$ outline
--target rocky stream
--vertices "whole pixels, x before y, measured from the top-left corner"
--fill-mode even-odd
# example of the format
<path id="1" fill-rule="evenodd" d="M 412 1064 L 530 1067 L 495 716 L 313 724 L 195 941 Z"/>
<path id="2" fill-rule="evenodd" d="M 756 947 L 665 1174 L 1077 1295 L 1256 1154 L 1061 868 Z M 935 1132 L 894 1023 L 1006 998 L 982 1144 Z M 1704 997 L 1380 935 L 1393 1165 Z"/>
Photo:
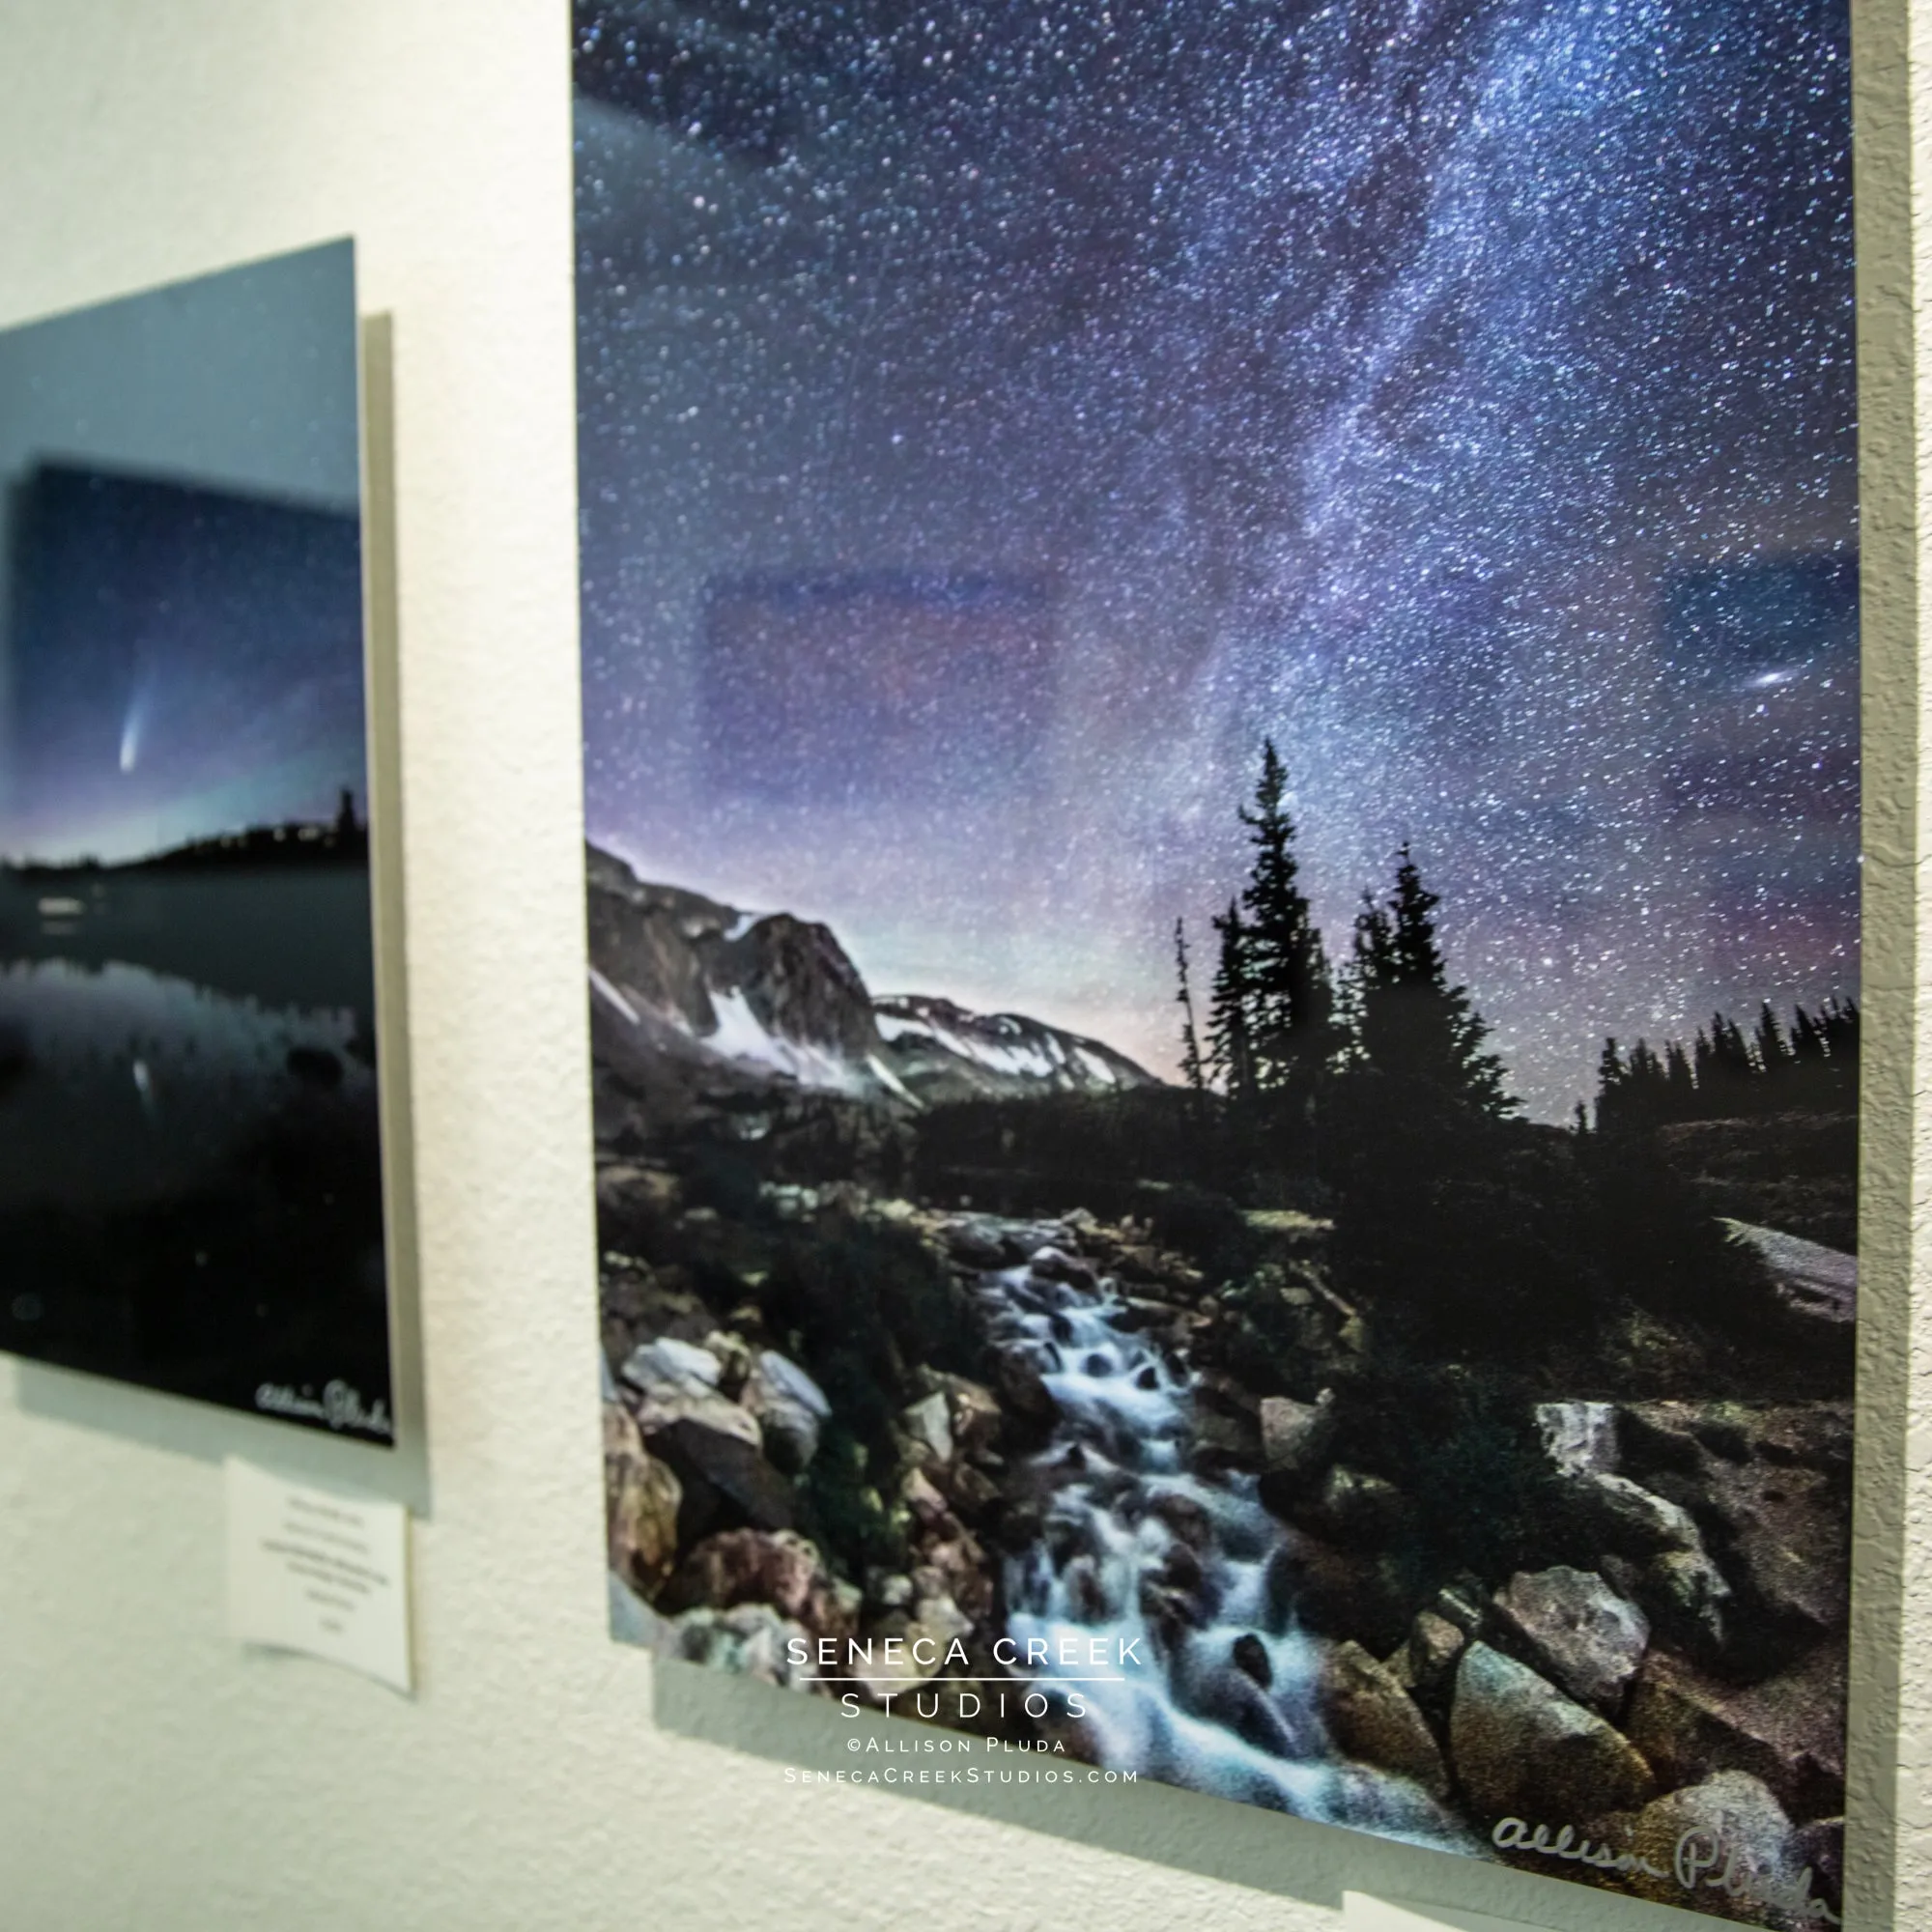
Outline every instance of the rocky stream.
<path id="1" fill-rule="evenodd" d="M 905 1532 L 905 1567 L 843 1575 L 799 1528 L 792 1498 L 832 1409 L 810 1374 L 762 1330 L 750 1301 L 725 1322 L 670 1269 L 607 1257 L 608 1436 L 615 1629 L 663 1654 L 911 1710 L 905 1691 L 933 1691 L 941 1722 L 994 1728 L 946 1690 L 1002 1677 L 1050 1694 L 1051 1716 L 1008 1731 L 1051 1738 L 1094 1764 L 1427 1845 L 1481 1854 L 1776 1928 L 1830 1922 L 1841 1855 L 1844 1583 L 1851 1414 L 1846 1404 L 1539 1402 L 1541 1558 L 1495 1577 L 1465 1569 L 1417 1581 L 1395 1558 L 1415 1510 L 1386 1478 L 1343 1460 L 1332 1395 L 1251 1397 L 1215 1362 L 1224 1311 L 1182 1259 L 1153 1246 L 1145 1228 L 1075 1214 L 1029 1220 L 781 1186 L 767 1201 L 795 1226 L 829 1209 L 912 1234 L 948 1270 L 983 1338 L 984 1380 L 920 1370 L 923 1392 L 898 1420 L 896 1494 L 880 1498 Z M 1372 1342 L 1345 1304 L 1302 1293 L 1313 1370 L 1345 1378 Z M 823 1637 L 870 1645 L 895 1634 L 942 1665 L 870 1663 L 827 1684 L 798 1660 Z M 1065 1637 L 1122 1662 L 1052 1674 Z M 1715 1877 L 1696 1865 L 1687 1898 L 1681 1846 L 1720 1845 Z M 614 1172 L 606 1187 L 669 1184 Z"/>

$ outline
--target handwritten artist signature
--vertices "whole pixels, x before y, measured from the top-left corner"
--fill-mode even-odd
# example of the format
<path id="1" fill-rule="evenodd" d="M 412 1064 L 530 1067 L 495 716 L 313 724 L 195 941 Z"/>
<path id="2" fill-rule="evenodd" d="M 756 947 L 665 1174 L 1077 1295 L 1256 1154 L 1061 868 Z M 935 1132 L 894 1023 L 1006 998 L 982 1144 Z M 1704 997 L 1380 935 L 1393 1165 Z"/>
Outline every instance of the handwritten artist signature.
<path id="1" fill-rule="evenodd" d="M 384 1401 L 379 1396 L 372 1405 L 365 1405 L 359 1390 L 340 1379 L 328 1381 L 319 1399 L 307 1385 L 298 1391 L 286 1385 L 266 1382 L 258 1386 L 255 1395 L 256 1406 L 265 1412 L 325 1423 L 331 1431 L 352 1430 L 393 1440 L 394 1429 Z"/>
<path id="2" fill-rule="evenodd" d="M 1665 1870 L 1634 1851 L 1619 1852 L 1580 1834 L 1566 1824 L 1551 1836 L 1550 1827 L 1506 1816 L 1493 1829 L 1491 1841 L 1499 1850 L 1532 1854 L 1590 1865 L 1593 1869 L 1662 1880 L 1674 1879 L 1687 1893 L 1709 1888 L 1730 1897 L 1796 1914 L 1813 1925 L 1841 1923 L 1840 1918 L 1825 1901 L 1812 1894 L 1814 1872 L 1808 1865 L 1793 1880 L 1759 1870 L 1744 1858 L 1738 1848 L 1708 1828 L 1692 1827 L 1676 1840 L 1670 1869 Z"/>

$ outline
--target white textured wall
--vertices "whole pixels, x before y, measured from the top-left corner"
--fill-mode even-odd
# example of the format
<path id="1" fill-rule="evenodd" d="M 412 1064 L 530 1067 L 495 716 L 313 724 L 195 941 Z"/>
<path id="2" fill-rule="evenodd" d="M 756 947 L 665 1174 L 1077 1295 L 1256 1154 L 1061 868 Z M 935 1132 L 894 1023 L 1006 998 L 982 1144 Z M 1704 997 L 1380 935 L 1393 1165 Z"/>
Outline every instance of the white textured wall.
<path id="1" fill-rule="evenodd" d="M 1481 1909 L 1551 1929 L 1690 1925 L 1691 1920 L 1567 1887 L 1161 1791 L 947 1805 L 893 1794 L 787 1787 L 784 1763 L 840 1764 L 850 1731 L 821 1705 L 674 1670 L 605 1641 L 580 910 L 567 65 L 563 0 L 0 0 L 0 323 L 353 231 L 360 244 L 365 307 L 394 315 L 402 706 L 432 1509 L 416 1539 L 420 1692 L 412 1702 L 306 1661 L 240 1654 L 223 1634 L 218 1418 L 67 1378 L 0 1366 L 0 1925 L 8 1932 L 205 1928 L 881 1927 L 1311 1928 L 1334 1925 L 1344 1886 Z M 1902 1290 L 1913 956 L 1904 895 L 1918 845 L 1909 756 L 1919 706 L 1909 658 L 1917 587 L 1910 509 L 1925 460 L 1912 404 L 1902 0 L 1882 0 L 1866 22 L 1861 236 L 1875 304 L 1865 353 L 1874 709 L 1884 731 L 1874 815 L 1875 1013 L 1892 1012 L 1891 1099 L 1873 1109 L 1871 1239 L 1902 1264 L 1873 1270 L 1860 1699 L 1863 1924 L 1932 1924 L 1932 1860 L 1911 1834 L 1932 1823 L 1919 1765 L 1932 1731 L 1932 1517 L 1896 1472 L 1932 1463 L 1932 1391 L 1908 1432 L 1912 1364 Z M 1898 1846 L 1884 1824 L 1893 1781 L 1886 1711 L 1895 1698 L 1909 1715 Z"/>

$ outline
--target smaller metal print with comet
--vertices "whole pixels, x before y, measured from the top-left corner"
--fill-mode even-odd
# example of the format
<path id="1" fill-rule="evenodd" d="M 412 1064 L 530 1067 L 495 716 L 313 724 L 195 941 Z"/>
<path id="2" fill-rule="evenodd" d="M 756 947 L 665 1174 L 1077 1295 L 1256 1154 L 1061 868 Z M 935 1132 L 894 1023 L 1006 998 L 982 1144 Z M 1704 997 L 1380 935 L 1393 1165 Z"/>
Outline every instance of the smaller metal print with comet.
<path id="1" fill-rule="evenodd" d="M 393 1438 L 375 1023 L 353 251 L 345 242 L 0 334 L 0 1346 L 23 1355 L 384 1442 Z"/>

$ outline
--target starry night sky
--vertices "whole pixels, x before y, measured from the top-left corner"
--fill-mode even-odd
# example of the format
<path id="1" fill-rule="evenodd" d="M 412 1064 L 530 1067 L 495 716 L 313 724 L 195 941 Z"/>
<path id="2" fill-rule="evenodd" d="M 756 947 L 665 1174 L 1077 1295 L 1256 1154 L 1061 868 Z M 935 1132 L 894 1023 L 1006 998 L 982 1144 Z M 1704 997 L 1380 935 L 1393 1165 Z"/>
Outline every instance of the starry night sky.
<path id="1" fill-rule="evenodd" d="M 1442 932 L 1533 1112 L 1559 1117 L 1587 1088 L 1600 1037 L 1689 1031 L 1711 1009 L 1857 990 L 1856 496 L 1847 30 L 1842 0 L 1574 0 L 1293 6 L 1166 3 L 725 5 L 706 19 L 652 0 L 578 12 L 580 384 L 588 828 L 650 875 L 831 922 L 876 990 L 928 990 L 1076 1027 L 1172 1071 L 1171 925 L 1185 914 L 1200 952 L 1245 865 L 1236 810 L 1268 733 L 1288 761 L 1308 887 L 1338 954 L 1356 902 L 1406 838 L 1443 900 Z"/>

